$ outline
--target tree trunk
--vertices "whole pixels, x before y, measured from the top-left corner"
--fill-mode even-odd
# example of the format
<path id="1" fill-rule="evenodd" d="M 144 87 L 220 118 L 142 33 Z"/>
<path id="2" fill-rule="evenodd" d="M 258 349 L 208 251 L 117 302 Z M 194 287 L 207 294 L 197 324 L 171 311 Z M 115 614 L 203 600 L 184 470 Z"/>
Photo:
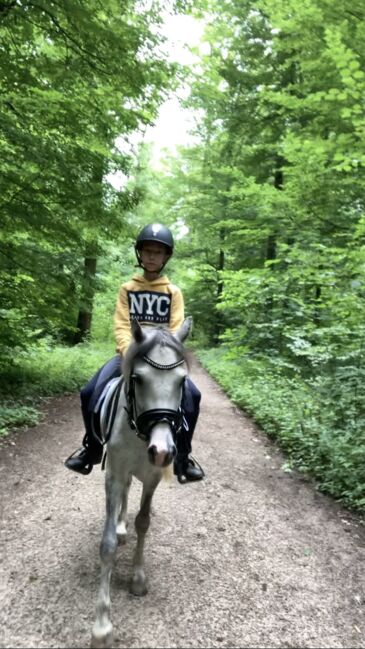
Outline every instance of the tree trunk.
<path id="1" fill-rule="evenodd" d="M 222 228 L 220 231 L 220 239 L 221 247 L 219 251 L 218 265 L 217 270 L 219 272 L 224 270 L 225 264 L 225 255 L 223 246 L 225 238 L 225 230 Z M 216 321 L 214 334 L 214 343 L 217 344 L 219 343 L 219 336 L 224 330 L 223 314 L 218 310 L 216 317 Z M 221 277 L 218 277 L 217 288 L 217 302 L 218 302 L 222 294 L 224 286 L 224 283 Z"/>
<path id="2" fill-rule="evenodd" d="M 282 167 L 285 161 L 281 156 L 277 156 L 276 161 L 276 167 L 274 173 L 274 186 L 277 190 L 282 191 L 283 189 L 283 181 L 284 183 Z M 266 260 L 272 260 L 276 259 L 276 234 L 269 235 L 267 240 L 266 255 Z"/>
<path id="3" fill-rule="evenodd" d="M 97 263 L 98 242 L 97 240 L 90 242 L 86 241 L 85 246 L 84 273 L 81 282 L 81 295 L 79 311 L 77 322 L 77 329 L 74 338 L 74 344 L 77 344 L 87 339 L 90 334 L 92 317 L 93 302 L 95 291 L 95 279 Z M 104 165 L 102 160 L 95 160 L 93 168 L 92 179 L 93 196 L 94 200 L 93 208 L 95 219 L 98 220 L 103 209 L 103 192 L 102 187 L 104 172 Z"/>
<path id="4" fill-rule="evenodd" d="M 86 340 L 90 334 L 92 318 L 92 313 L 93 301 L 95 290 L 95 279 L 97 263 L 97 259 L 96 254 L 92 256 L 86 256 L 84 262 L 84 271 L 82 281 L 82 299 L 77 322 L 77 330 L 74 337 L 74 344 L 77 344 Z"/>
<path id="5" fill-rule="evenodd" d="M 313 320 L 317 328 L 321 325 L 320 305 L 321 299 L 321 286 L 317 284 L 314 289 L 314 300 L 315 306 L 313 316 Z"/>

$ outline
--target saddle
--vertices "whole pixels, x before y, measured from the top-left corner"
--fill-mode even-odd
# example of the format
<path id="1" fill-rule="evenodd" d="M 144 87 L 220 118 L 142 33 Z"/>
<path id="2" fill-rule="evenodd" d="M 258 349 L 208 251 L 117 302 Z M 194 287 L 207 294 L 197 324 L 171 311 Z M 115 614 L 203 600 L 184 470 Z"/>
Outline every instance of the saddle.
<path id="1" fill-rule="evenodd" d="M 107 443 L 110 437 L 116 414 L 117 407 L 120 394 L 124 381 L 123 377 L 122 376 L 111 379 L 107 382 L 94 408 L 92 418 L 92 430 L 98 441 L 104 445 Z"/>

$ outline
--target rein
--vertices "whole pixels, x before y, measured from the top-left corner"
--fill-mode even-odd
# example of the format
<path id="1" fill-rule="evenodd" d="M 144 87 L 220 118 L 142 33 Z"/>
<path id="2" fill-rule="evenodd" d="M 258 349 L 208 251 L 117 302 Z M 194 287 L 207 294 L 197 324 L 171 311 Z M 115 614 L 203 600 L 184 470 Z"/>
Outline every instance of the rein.
<path id="1" fill-rule="evenodd" d="M 127 401 L 128 407 L 125 407 L 128 417 L 129 424 L 132 430 L 135 430 L 137 437 L 146 442 L 149 442 L 151 430 L 155 423 L 168 423 L 175 438 L 181 432 L 183 425 L 183 413 L 180 405 L 179 410 L 166 409 L 151 409 L 138 415 L 136 414 L 135 393 L 135 377 L 131 373 L 129 384 L 129 388 L 127 394 Z M 184 357 L 173 363 L 164 365 L 157 362 L 145 355 L 141 358 L 156 369 L 164 371 L 172 370 L 181 365 L 185 362 Z"/>

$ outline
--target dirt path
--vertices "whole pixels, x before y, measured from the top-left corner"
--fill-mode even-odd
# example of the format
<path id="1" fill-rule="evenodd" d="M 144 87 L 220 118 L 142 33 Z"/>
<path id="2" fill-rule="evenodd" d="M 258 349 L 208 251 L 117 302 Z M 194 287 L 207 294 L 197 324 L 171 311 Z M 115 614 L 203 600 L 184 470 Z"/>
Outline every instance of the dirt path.
<path id="1" fill-rule="evenodd" d="M 192 376 L 203 393 L 202 410 L 193 450 L 208 474 L 203 482 L 181 486 L 176 482 L 161 484 L 154 498 L 154 512 L 145 554 L 150 589 L 147 597 L 139 599 L 128 594 L 128 578 L 135 535 L 132 523 L 141 489 L 136 482 L 131 494 L 129 543 L 118 550 L 118 559 L 112 579 L 112 617 L 115 628 L 114 647 L 365 647 L 365 597 L 363 576 L 365 531 L 359 521 L 321 494 L 301 476 L 282 472 L 283 458 L 247 418 L 235 408 L 202 369 L 196 364 Z M 104 515 L 103 473 L 95 469 L 89 477 L 78 476 L 63 468 L 63 460 L 80 442 L 82 428 L 77 395 L 46 400 L 44 422 L 36 428 L 16 432 L 0 449 L 1 502 L 0 647 L 85 647 L 89 645 L 99 574 L 98 550 Z"/>

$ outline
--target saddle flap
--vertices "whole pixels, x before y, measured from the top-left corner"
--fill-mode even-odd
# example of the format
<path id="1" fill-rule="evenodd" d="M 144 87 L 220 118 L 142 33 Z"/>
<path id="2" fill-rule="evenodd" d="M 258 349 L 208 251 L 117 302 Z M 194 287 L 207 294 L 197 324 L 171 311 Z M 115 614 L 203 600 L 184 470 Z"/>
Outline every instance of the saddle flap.
<path id="1" fill-rule="evenodd" d="M 104 442 L 108 441 L 115 417 L 116 408 L 119 398 L 120 390 L 123 383 L 123 377 L 117 377 L 112 379 L 107 383 L 98 400 L 94 409 L 94 416 L 99 414 L 100 420 L 100 426 L 102 437 Z"/>

